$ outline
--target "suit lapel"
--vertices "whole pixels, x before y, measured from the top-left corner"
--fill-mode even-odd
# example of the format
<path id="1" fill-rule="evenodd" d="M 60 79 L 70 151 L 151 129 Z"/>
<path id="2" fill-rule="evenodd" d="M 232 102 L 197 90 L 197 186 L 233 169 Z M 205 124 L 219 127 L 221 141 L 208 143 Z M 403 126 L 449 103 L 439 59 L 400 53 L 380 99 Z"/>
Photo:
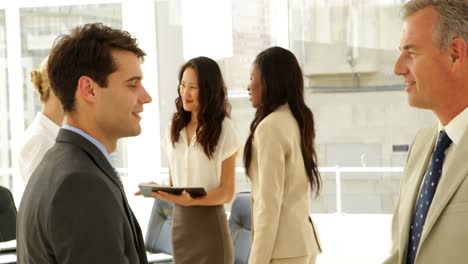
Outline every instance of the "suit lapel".
<path id="1" fill-rule="evenodd" d="M 124 191 L 112 166 L 102 152 L 91 142 L 85 138 L 78 134 L 72 131 L 65 129 L 60 129 L 59 133 L 56 140 L 58 142 L 66 142 L 74 145 L 84 150 L 91 158 L 95 163 L 108 177 L 111 181 L 115 183 L 118 188 L 123 192 Z"/>
<path id="2" fill-rule="evenodd" d="M 403 192 L 400 196 L 403 201 L 400 201 L 401 205 L 401 210 L 399 244 L 402 248 L 400 255 L 400 259 L 399 263 L 404 263 L 405 261 L 408 244 L 408 240 L 414 209 L 418 196 L 421 183 L 427 170 L 428 164 L 434 147 L 436 136 L 436 132 L 431 133 L 436 130 L 431 129 L 430 132 L 426 131 L 421 131 L 422 134 L 417 136 L 410 154 L 411 156 L 405 169 L 405 176 L 403 180 L 402 187 Z M 426 143 L 431 142 L 430 145 Z"/>
<path id="3" fill-rule="evenodd" d="M 140 258 L 142 258 L 142 254 L 147 254 L 141 250 L 140 239 L 141 230 L 139 234 L 136 226 L 135 219 L 127 200 L 124 192 L 123 187 L 119 180 L 117 175 L 112 166 L 104 155 L 95 145 L 85 138 L 78 134 L 72 131 L 65 129 L 60 129 L 59 133 L 56 140 L 58 142 L 64 142 L 72 144 L 84 150 L 91 158 L 95 163 L 106 175 L 119 189 L 121 193 L 122 198 L 124 202 L 123 204 L 125 212 L 127 217 L 130 222 L 134 239 L 137 249 L 140 254 Z"/>
<path id="4" fill-rule="evenodd" d="M 424 241 L 429 234 L 443 211 L 447 206 L 449 202 L 463 181 L 464 181 L 468 174 L 468 168 L 466 160 L 468 156 L 468 138 L 468 132 L 465 132 L 457 146 L 453 146 L 452 152 L 450 154 L 449 159 L 445 160 L 443 165 L 445 169 L 439 183 L 430 208 L 428 214 L 421 238 L 420 248 Z"/>
<path id="5" fill-rule="evenodd" d="M 137 249 L 140 254 L 139 253 L 141 263 L 147 263 L 146 252 L 146 250 L 144 240 L 142 236 L 140 235 L 136 236 L 135 235 L 135 239 L 139 242 L 137 242 Z M 133 218 L 134 219 L 135 227 L 137 234 L 142 234 L 141 228 L 138 223 L 135 216 L 131 210 L 132 219 Z"/>

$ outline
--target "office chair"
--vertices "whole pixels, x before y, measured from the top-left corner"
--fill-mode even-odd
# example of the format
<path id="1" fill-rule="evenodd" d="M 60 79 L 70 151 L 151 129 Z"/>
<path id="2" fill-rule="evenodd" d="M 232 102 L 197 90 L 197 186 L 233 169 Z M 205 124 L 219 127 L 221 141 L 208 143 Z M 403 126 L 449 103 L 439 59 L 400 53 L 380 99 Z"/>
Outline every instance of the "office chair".
<path id="1" fill-rule="evenodd" d="M 16 239 L 16 221 L 17 211 L 14 202 L 13 197 L 10 190 L 4 187 L 0 186 L 0 242 L 3 242 Z"/>
<path id="2" fill-rule="evenodd" d="M 236 195 L 232 204 L 231 211 L 229 219 L 229 225 L 232 238 L 233 239 L 235 264 L 247 264 L 250 253 L 252 241 L 251 240 L 251 192 L 241 192 Z"/>
<path id="3" fill-rule="evenodd" d="M 150 218 L 146 235 L 146 239 L 145 246 L 147 251 L 153 253 L 163 253 L 168 255 L 172 255 L 172 243 L 171 239 L 172 217 L 172 213 L 174 205 L 164 200 L 154 199 L 154 202 Z M 170 261 L 162 263 L 172 263 Z"/>

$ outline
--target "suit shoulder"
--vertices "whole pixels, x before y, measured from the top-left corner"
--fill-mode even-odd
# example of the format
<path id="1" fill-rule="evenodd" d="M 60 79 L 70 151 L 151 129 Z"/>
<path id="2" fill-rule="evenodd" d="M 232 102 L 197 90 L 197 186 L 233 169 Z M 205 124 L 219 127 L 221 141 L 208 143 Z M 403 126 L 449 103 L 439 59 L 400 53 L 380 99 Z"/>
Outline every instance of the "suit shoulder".
<path id="1" fill-rule="evenodd" d="M 84 187 L 92 183 L 96 183 L 99 186 L 103 187 L 104 185 L 98 183 L 106 183 L 107 176 L 104 176 L 105 172 L 101 170 L 91 156 L 85 151 L 76 146 L 65 143 L 57 143 L 47 154 L 44 159 L 38 172 L 42 182 L 48 182 L 50 188 L 72 188 L 73 185 Z"/>
<path id="2" fill-rule="evenodd" d="M 431 138 L 435 137 L 437 134 L 437 127 L 426 127 L 428 128 L 424 128 L 420 129 L 414 138 L 413 145 L 418 145 L 416 144 L 421 143 L 425 145 L 429 142 Z"/>
<path id="3" fill-rule="evenodd" d="M 274 132 L 272 131 L 278 132 L 283 131 L 287 134 L 297 123 L 294 117 L 291 112 L 287 106 L 281 106 L 271 113 L 262 120 L 258 125 L 256 130 L 268 132 Z"/>
<path id="4" fill-rule="evenodd" d="M 80 170 L 81 171 L 75 170 L 68 173 L 63 176 L 57 186 L 57 191 L 73 192 L 82 193 L 88 193 L 88 195 L 91 193 L 102 195 L 106 195 L 112 192 L 112 185 L 106 181 L 104 177 L 99 177 L 94 171 Z"/>
<path id="5" fill-rule="evenodd" d="M 119 198 L 121 195 L 118 186 L 109 181 L 106 181 L 104 177 L 100 177 L 94 173 L 81 171 L 76 173 L 76 171 L 63 176 L 61 180 L 57 185 L 54 192 L 51 197 L 51 209 L 55 208 L 54 212 L 58 212 L 55 210 L 64 210 L 64 212 L 68 212 L 81 208 L 80 210 L 89 209 L 92 211 L 97 208 L 106 208 L 109 213 L 113 212 L 123 204 Z"/>
<path id="6" fill-rule="evenodd" d="M 426 128 L 420 129 L 414 138 L 412 143 L 407 154 L 407 158 L 406 162 L 407 166 L 409 163 L 413 158 L 414 157 L 418 157 L 428 144 L 432 144 L 437 134 L 437 127 L 433 127 L 431 128 Z"/>
<path id="7" fill-rule="evenodd" d="M 228 117 L 225 117 L 222 122 L 222 125 L 223 129 L 231 129 L 235 127 L 234 123 L 232 119 Z"/>
<path id="8" fill-rule="evenodd" d="M 437 131 L 437 127 L 428 127 L 420 129 L 416 135 L 416 137 L 428 137 L 433 136 L 436 131 Z"/>
<path id="9" fill-rule="evenodd" d="M 92 157 L 83 149 L 73 144 L 65 143 L 61 142 L 57 142 L 55 146 L 50 153 L 51 158 L 55 159 L 68 168 L 68 170 L 77 169 L 81 170 L 82 169 L 88 169 L 95 166 Z"/>

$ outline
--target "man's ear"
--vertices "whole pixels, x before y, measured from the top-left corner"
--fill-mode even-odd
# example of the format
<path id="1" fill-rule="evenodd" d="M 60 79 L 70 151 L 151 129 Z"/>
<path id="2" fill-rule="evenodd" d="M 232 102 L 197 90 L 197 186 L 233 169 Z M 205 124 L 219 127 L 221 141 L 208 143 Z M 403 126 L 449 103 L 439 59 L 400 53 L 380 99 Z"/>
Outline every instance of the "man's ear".
<path id="1" fill-rule="evenodd" d="M 449 49 L 450 55 L 451 56 L 452 68 L 454 70 L 458 70 L 462 68 L 467 62 L 467 55 L 468 44 L 464 39 L 460 37 L 457 37 L 453 39 Z"/>
<path id="2" fill-rule="evenodd" d="M 78 81 L 77 93 L 85 102 L 90 103 L 94 103 L 96 99 L 95 94 L 95 90 L 97 87 L 96 83 L 89 77 L 87 76 L 81 76 Z"/>

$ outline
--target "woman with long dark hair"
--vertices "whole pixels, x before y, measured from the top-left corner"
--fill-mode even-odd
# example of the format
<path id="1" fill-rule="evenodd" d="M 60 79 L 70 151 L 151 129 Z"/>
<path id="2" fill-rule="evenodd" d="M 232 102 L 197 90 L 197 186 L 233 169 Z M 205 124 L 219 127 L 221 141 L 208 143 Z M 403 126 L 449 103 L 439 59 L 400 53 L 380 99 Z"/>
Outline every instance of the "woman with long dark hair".
<path id="1" fill-rule="evenodd" d="M 302 71 L 294 55 L 288 50 L 278 47 L 272 47 L 258 54 L 253 63 L 250 82 L 248 89 L 253 107 L 257 109 L 250 127 L 250 133 L 244 149 L 244 163 L 246 171 L 252 183 L 252 223 L 253 241 L 249 260 L 249 264 L 270 263 L 295 263 L 308 264 L 315 263 L 316 256 L 321 252 L 318 236 L 309 214 L 310 191 L 318 195 L 322 181 L 318 172 L 315 148 L 315 132 L 313 114 L 304 101 L 304 88 Z"/>
<path id="2" fill-rule="evenodd" d="M 218 64 L 210 58 L 204 57 L 198 57 L 190 60 L 181 67 L 179 74 L 178 96 L 175 102 L 177 110 L 174 114 L 166 136 L 166 144 L 169 161 L 170 177 L 171 185 L 178 187 L 204 187 L 208 194 L 201 198 L 192 198 L 186 191 L 181 195 L 173 195 L 162 192 L 153 193 L 154 197 L 167 200 L 175 204 L 173 215 L 172 238 L 174 263 L 181 264 L 187 263 L 214 264 L 230 264 L 234 263 L 232 242 L 223 205 L 231 201 L 235 191 L 235 163 L 237 154 L 241 147 L 240 140 L 233 124 L 229 117 L 229 107 L 226 88 Z"/>

